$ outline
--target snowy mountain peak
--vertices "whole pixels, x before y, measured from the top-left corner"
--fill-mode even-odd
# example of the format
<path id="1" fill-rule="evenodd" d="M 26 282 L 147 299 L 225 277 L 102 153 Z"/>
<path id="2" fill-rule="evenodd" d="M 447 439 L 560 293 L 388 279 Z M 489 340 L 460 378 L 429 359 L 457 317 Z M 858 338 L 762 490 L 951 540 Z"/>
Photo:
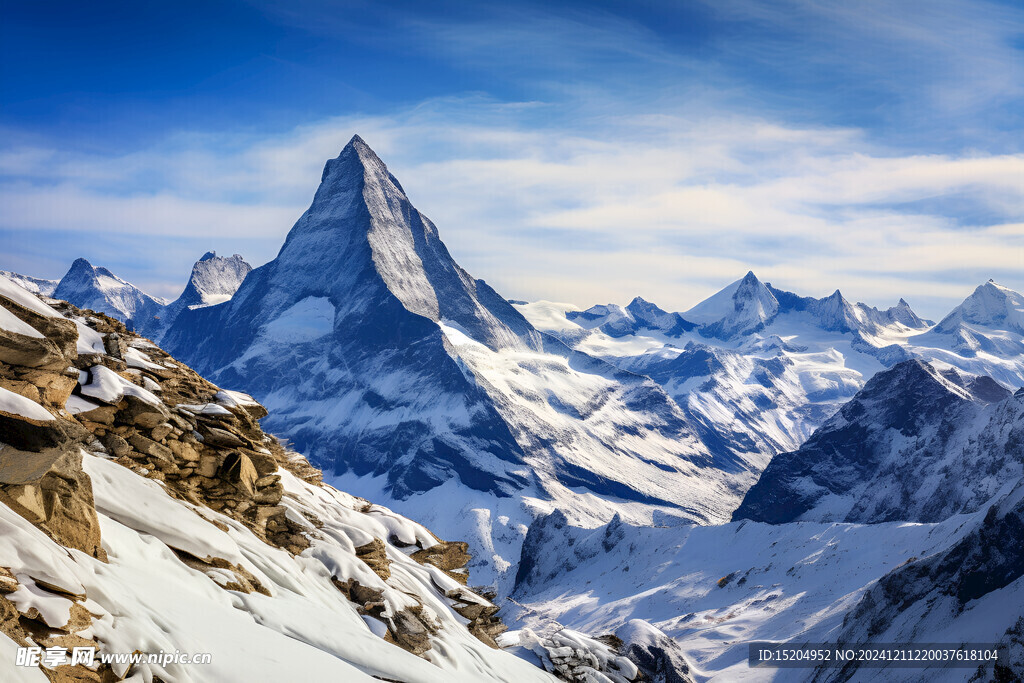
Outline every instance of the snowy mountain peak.
<path id="1" fill-rule="evenodd" d="M 188 306 L 199 306 L 212 305 L 226 301 L 233 295 L 252 268 L 238 253 L 228 257 L 219 257 L 212 251 L 207 253 L 194 264 L 189 282 L 178 301 Z"/>
<path id="2" fill-rule="evenodd" d="M 155 298 L 147 294 L 139 288 L 117 276 L 106 268 L 93 266 L 86 258 L 77 258 L 53 291 L 54 298 L 62 299 L 82 308 L 86 308 L 105 313 L 123 321 L 136 320 L 147 320 L 156 314 L 167 304 L 166 300 Z"/>
<path id="3" fill-rule="evenodd" d="M 955 332 L 963 325 L 972 325 L 1007 330 L 1024 334 L 1024 295 L 990 280 L 977 287 L 974 292 L 940 322 L 936 328 L 936 332 L 949 333 Z"/>
<path id="4" fill-rule="evenodd" d="M 762 329 L 765 323 L 773 318 L 779 312 L 779 302 L 767 286 L 759 280 L 753 271 L 749 271 L 743 278 L 703 302 L 685 314 L 688 319 L 695 320 L 702 318 L 706 323 L 701 331 L 705 336 L 728 339 Z"/>

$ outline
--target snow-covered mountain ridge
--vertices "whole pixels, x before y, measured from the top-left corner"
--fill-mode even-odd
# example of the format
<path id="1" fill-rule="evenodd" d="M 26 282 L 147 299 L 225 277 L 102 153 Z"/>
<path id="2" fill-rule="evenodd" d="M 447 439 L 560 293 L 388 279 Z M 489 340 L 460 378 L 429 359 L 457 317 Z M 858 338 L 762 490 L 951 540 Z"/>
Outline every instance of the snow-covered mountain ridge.
<path id="1" fill-rule="evenodd" d="M 1024 349 L 1017 327 L 1024 296 L 991 282 L 981 287 L 937 325 L 918 317 L 904 300 L 886 310 L 847 301 L 838 291 L 822 299 L 803 297 L 762 282 L 750 273 L 686 312 L 670 314 L 647 302 L 668 324 L 647 323 L 626 308 L 604 304 L 582 311 L 568 305 L 543 302 L 519 304 L 517 308 L 539 329 L 559 338 L 571 347 L 656 380 L 682 408 L 710 448 L 731 451 L 735 459 L 758 471 L 777 453 L 795 449 L 878 371 L 914 357 L 977 376 L 988 375 L 1011 389 L 1024 384 Z"/>
<path id="2" fill-rule="evenodd" d="M 951 368 L 941 372 L 923 361 L 909 360 L 874 376 L 857 395 L 824 424 L 798 450 L 776 456 L 746 495 L 734 518 L 778 523 L 796 520 L 861 522 L 904 521 L 937 522 L 955 513 L 976 512 L 1006 484 L 1024 475 L 1024 389 L 1015 395 L 988 377 L 965 377 Z"/>
<path id="3" fill-rule="evenodd" d="M 1021 611 L 1024 606 L 1024 552 L 1018 538 L 1024 529 L 1024 389 L 1012 395 L 990 378 L 969 378 L 912 359 L 878 374 L 796 453 L 777 456 L 748 493 L 733 523 L 706 527 L 666 524 L 642 529 L 618 519 L 590 530 L 573 526 L 557 511 L 530 526 L 513 593 L 519 607 L 506 617 L 527 629 L 555 623 L 591 632 L 613 630 L 640 615 L 681 646 L 699 680 L 848 680 L 909 681 L 1018 680 L 1024 670 Z M 748 642 L 836 643 L 847 647 L 884 643 L 1000 643 L 1004 649 L 998 667 L 913 669 L 887 668 L 753 669 L 747 667 Z"/>
<path id="4" fill-rule="evenodd" d="M 75 260 L 69 269 L 52 292 L 53 297 L 67 301 L 81 308 L 85 308 L 104 313 L 124 322 L 134 318 L 146 319 L 158 314 L 168 301 L 150 296 L 134 285 L 120 278 L 104 267 L 96 267 L 83 258 Z"/>

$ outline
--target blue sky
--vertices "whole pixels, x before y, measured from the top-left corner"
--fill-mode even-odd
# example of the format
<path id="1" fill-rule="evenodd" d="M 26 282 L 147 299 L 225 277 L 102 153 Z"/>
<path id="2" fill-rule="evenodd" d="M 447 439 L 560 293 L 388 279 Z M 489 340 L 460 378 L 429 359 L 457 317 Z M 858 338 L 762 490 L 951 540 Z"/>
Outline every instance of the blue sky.
<path id="1" fill-rule="evenodd" d="M 345 2 L 298 0 L 291 2 L 5 3 L 0 33 L 0 267 L 56 279 L 81 255 L 164 297 L 179 293 L 192 262 L 208 249 L 242 254 L 256 265 L 271 259 L 313 194 L 323 163 L 357 132 L 381 155 L 464 267 L 512 298 L 624 303 L 637 294 L 680 311 L 751 269 L 781 287 L 820 297 L 840 287 L 848 297 L 883 306 L 903 296 L 928 316 L 940 316 L 989 276 L 1019 290 L 1024 282 L 1024 8 L 1013 2 L 755 1 L 499 3 Z"/>

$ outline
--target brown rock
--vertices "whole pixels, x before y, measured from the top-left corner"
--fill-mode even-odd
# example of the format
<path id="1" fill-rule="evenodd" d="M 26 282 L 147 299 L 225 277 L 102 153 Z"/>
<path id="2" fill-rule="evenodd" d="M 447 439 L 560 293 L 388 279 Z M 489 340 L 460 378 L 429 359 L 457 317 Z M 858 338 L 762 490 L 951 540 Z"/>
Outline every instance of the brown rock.
<path id="1" fill-rule="evenodd" d="M 261 478 L 273 474 L 277 471 L 279 466 L 277 461 L 273 455 L 249 449 L 239 449 L 250 458 Z"/>
<path id="2" fill-rule="evenodd" d="M 387 556 L 385 543 L 380 539 L 375 538 L 371 543 L 355 548 L 357 557 L 369 566 L 377 575 L 386 580 L 391 577 L 390 568 L 390 561 Z"/>
<path id="3" fill-rule="evenodd" d="M 120 334 L 113 332 L 104 336 L 104 346 L 108 355 L 118 359 L 123 359 L 128 346 Z"/>
<path id="4" fill-rule="evenodd" d="M 168 442 L 168 446 L 177 459 L 192 463 L 200 462 L 201 458 L 200 454 L 191 444 L 177 440 L 173 440 Z M 217 472 L 215 468 L 214 473 Z"/>
<path id="5" fill-rule="evenodd" d="M 77 383 L 77 377 L 70 377 L 62 372 L 50 372 L 38 370 L 30 370 L 22 373 L 23 378 L 38 387 L 42 401 L 55 406 L 64 407 Z"/>
<path id="6" fill-rule="evenodd" d="M 57 446 L 64 441 L 66 435 L 58 427 L 55 420 L 46 421 L 33 419 L 5 412 L 0 409 L 0 441 L 16 448 L 31 451 L 40 451 Z"/>
<path id="7" fill-rule="evenodd" d="M 69 361 L 64 357 L 57 345 L 48 339 L 27 336 L 0 327 L 0 361 L 7 364 L 35 368 L 65 365 Z"/>
<path id="8" fill-rule="evenodd" d="M 0 378 L 0 387 L 38 403 L 42 402 L 39 390 L 35 385 L 30 382 L 23 380 L 17 380 L 4 378 Z"/>
<path id="9" fill-rule="evenodd" d="M 116 406 L 103 405 L 93 410 L 80 413 L 76 416 L 80 420 L 107 425 L 113 424 L 117 410 Z"/>
<path id="10" fill-rule="evenodd" d="M 90 477 L 82 470 L 82 457 L 80 449 L 72 445 L 66 448 L 36 482 L 0 486 L 0 500 L 12 509 L 46 532 L 60 544 L 77 549 L 104 560 L 106 556 L 101 546 L 99 525 L 95 510 Z"/>
<path id="11" fill-rule="evenodd" d="M 13 592 L 18 589 L 19 584 L 14 574 L 7 567 L 0 567 L 0 594 L 7 594 Z"/>
<path id="12" fill-rule="evenodd" d="M 78 336 L 78 331 L 74 322 L 62 317 L 55 317 L 43 316 L 0 295 L 0 304 L 10 312 L 45 336 L 47 341 L 51 343 L 62 360 L 72 361 L 78 357 L 76 348 Z"/>
<path id="13" fill-rule="evenodd" d="M 253 498 L 256 503 L 262 505 L 275 505 L 279 504 L 283 497 L 284 493 L 283 485 L 278 482 L 274 485 L 268 486 L 257 491 Z"/>
<path id="14" fill-rule="evenodd" d="M 190 423 L 187 419 L 176 413 L 172 413 L 170 417 L 171 422 L 185 433 L 189 433 L 193 431 L 196 426 L 194 422 Z"/>
<path id="15" fill-rule="evenodd" d="M 202 424 L 199 428 L 200 433 L 203 437 L 206 444 L 217 447 L 230 448 L 247 445 L 247 443 L 231 432 L 223 429 Z"/>
<path id="16" fill-rule="evenodd" d="M 224 461 L 225 456 L 222 454 L 203 454 L 200 459 L 200 463 L 198 472 L 201 476 L 212 479 L 216 475 Z"/>
<path id="17" fill-rule="evenodd" d="M 250 497 L 255 495 L 256 491 L 255 484 L 258 478 L 258 474 L 250 459 L 246 455 L 239 453 L 235 453 L 228 457 L 225 462 L 229 481 L 236 484 L 243 493 Z"/>
<path id="18" fill-rule="evenodd" d="M 126 440 L 116 434 L 108 433 L 100 440 L 111 454 L 117 457 L 122 457 L 129 454 L 131 448 Z"/>
<path id="19" fill-rule="evenodd" d="M 134 449 L 142 453 L 167 462 L 173 462 L 173 454 L 169 448 L 158 443 L 146 437 L 136 433 L 129 436 L 128 441 Z"/>
<path id="20" fill-rule="evenodd" d="M 152 429 L 165 422 L 170 418 L 170 411 L 162 404 L 153 405 L 133 396 L 124 396 L 124 402 L 119 405 L 117 418 L 119 422 L 135 425 L 144 429 Z"/>
<path id="21" fill-rule="evenodd" d="M 388 631 L 395 643 L 404 649 L 419 656 L 428 651 L 432 647 L 429 636 L 432 630 L 425 622 L 420 606 L 408 609 L 397 612 L 392 619 L 392 628 Z"/>
<path id="22" fill-rule="evenodd" d="M 281 479 L 281 476 L 276 474 L 262 476 L 256 480 L 255 485 L 257 489 L 265 488 L 279 483 Z"/>
<path id="23" fill-rule="evenodd" d="M 163 423 L 153 428 L 150 433 L 151 437 L 154 441 L 161 441 L 169 435 L 173 428 L 169 423 Z"/>
<path id="24" fill-rule="evenodd" d="M 0 484 L 20 484 L 37 482 L 65 453 L 65 449 L 56 446 L 37 452 L 28 452 L 16 449 L 12 446 L 0 447 Z"/>
<path id="25" fill-rule="evenodd" d="M 441 541 L 430 548 L 418 550 L 409 556 L 421 564 L 430 564 L 442 570 L 451 577 L 464 585 L 467 583 L 467 576 L 463 573 L 456 571 L 464 568 L 472 557 L 468 552 L 468 544 L 464 542 L 455 542 Z"/>

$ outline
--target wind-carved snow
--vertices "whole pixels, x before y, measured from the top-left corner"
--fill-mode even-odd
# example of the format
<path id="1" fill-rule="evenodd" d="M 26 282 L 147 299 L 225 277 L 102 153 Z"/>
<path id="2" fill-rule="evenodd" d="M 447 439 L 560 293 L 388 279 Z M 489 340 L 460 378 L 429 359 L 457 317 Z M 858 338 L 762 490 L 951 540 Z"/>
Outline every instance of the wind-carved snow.
<path id="1" fill-rule="evenodd" d="M 91 479 L 107 562 L 61 546 L 5 506 L 0 505 L 0 553 L 21 582 L 20 593 L 6 596 L 17 604 L 34 606 L 52 627 L 67 619 L 68 601 L 53 592 L 36 589 L 37 579 L 75 595 L 89 595 L 86 606 L 93 615 L 91 630 L 107 652 L 131 652 L 144 642 L 151 651 L 211 653 L 212 661 L 199 667 L 175 663 L 135 665 L 137 677 L 179 681 L 308 680 L 370 681 L 383 679 L 428 683 L 494 681 L 553 681 L 551 676 L 512 655 L 489 648 L 472 636 L 436 586 L 448 586 L 433 568 L 421 566 L 396 547 L 387 545 L 392 577 L 386 583 L 355 556 L 354 547 L 374 538 L 434 539 L 421 526 L 377 506 L 368 514 L 359 511 L 367 503 L 341 492 L 311 485 L 280 469 L 289 517 L 306 524 L 314 540 L 299 557 L 265 543 L 234 519 L 171 497 L 160 485 L 98 455 L 83 453 L 83 466 Z M 330 580 L 332 576 L 356 578 L 362 585 L 381 590 L 390 610 L 417 605 L 420 600 L 437 626 L 428 659 L 418 657 L 383 640 Z M 184 551 L 200 558 L 222 558 L 250 572 L 270 595 L 225 590 L 217 570 L 200 571 L 182 563 L 174 551 Z M 324 525 L 315 529 L 305 515 L 315 515 Z"/>
<path id="2" fill-rule="evenodd" d="M 4 413 L 21 416 L 38 421 L 50 421 L 54 419 L 53 415 L 40 405 L 32 400 L 1 387 L 0 388 L 0 413 Z"/>
<path id="3" fill-rule="evenodd" d="M 523 608 L 510 608 L 505 618 L 514 626 L 544 631 L 553 622 L 588 633 L 612 633 L 635 617 L 644 619 L 674 639 L 683 649 L 699 680 L 716 682 L 747 681 L 807 681 L 808 669 L 749 669 L 747 644 L 753 641 L 825 642 L 832 640 L 847 615 L 882 576 L 910 560 L 946 551 L 983 520 L 984 513 L 956 516 L 938 524 L 893 523 L 874 525 L 807 523 L 774 526 L 750 521 L 703 527 L 666 525 L 640 528 L 617 521 L 592 529 L 573 528 L 554 516 L 539 523 L 527 540 L 514 598 Z M 1002 635 L 1008 620 L 995 620 L 951 637 L 950 641 L 994 642 Z M 901 642 L 928 641 L 928 634 L 904 634 Z"/>

